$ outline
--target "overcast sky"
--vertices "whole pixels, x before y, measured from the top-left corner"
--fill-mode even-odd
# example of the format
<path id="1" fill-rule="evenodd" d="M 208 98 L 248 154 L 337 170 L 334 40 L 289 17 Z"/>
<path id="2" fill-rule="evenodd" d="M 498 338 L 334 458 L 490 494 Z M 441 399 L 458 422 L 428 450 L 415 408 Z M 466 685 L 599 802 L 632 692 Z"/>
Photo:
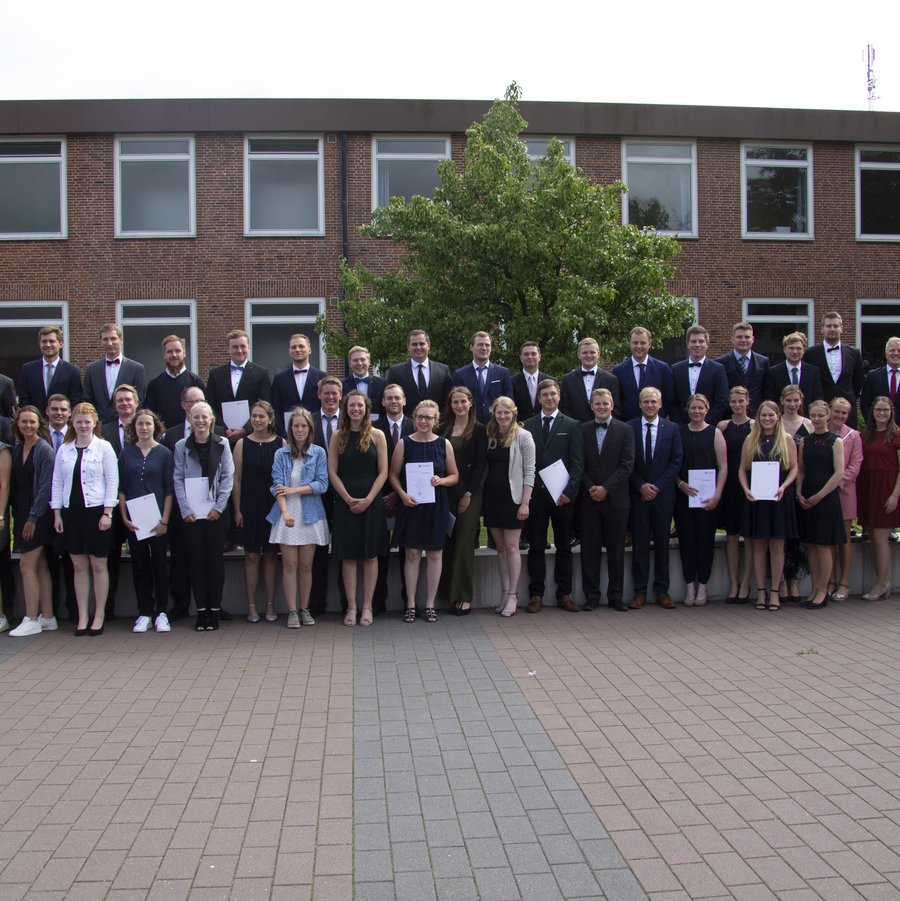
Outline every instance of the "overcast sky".
<path id="1" fill-rule="evenodd" d="M 866 3 L 734 3 L 699 0 L 641 0 L 637 2 L 502 3 L 486 0 L 359 2 L 328 3 L 165 0 L 145 3 L 99 0 L 10 3 L 0 10 L 0 99 L 199 97 L 353 97 L 494 99 L 514 79 L 523 87 L 524 99 L 849 109 L 867 109 L 865 45 L 875 46 L 876 110 L 900 112 L 900 1 L 870 0 Z"/>

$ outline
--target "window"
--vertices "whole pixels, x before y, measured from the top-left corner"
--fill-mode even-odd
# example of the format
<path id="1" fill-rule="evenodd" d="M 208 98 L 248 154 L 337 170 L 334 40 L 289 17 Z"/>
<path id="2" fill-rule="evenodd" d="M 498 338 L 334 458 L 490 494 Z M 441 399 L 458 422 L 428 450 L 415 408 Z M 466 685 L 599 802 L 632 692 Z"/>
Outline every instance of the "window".
<path id="1" fill-rule="evenodd" d="M 888 339 L 900 335 L 900 298 L 891 300 L 857 300 L 857 331 L 856 342 L 862 353 L 865 371 L 885 365 L 885 346 Z M 844 340 L 850 340 L 845 330 Z"/>
<path id="2" fill-rule="evenodd" d="M 856 202 L 857 238 L 863 240 L 900 241 L 900 147 L 859 147 L 857 151 L 857 189 Z"/>
<path id="3" fill-rule="evenodd" d="M 437 170 L 439 162 L 450 157 L 450 138 L 432 137 L 375 137 L 373 141 L 373 208 L 388 205 L 390 198 L 396 196 L 408 201 L 414 194 L 431 198 L 435 189 L 441 185 Z"/>
<path id="4" fill-rule="evenodd" d="M 192 372 L 197 372 L 197 347 L 195 300 L 164 300 L 144 299 L 117 302 L 117 320 L 123 328 L 123 347 L 125 355 L 144 364 L 148 381 L 163 371 L 165 367 L 161 343 L 163 338 L 171 334 L 176 334 L 185 339 L 185 364 Z"/>
<path id="5" fill-rule="evenodd" d="M 784 336 L 792 332 L 799 331 L 805 333 L 811 346 L 814 342 L 813 329 L 813 302 L 809 300 L 765 299 L 746 299 L 743 303 L 745 320 L 754 326 L 754 350 L 769 358 L 772 365 L 781 362 L 785 359 L 782 343 Z"/>
<path id="6" fill-rule="evenodd" d="M 319 235 L 324 233 L 324 218 L 322 148 L 321 138 L 315 137 L 284 136 L 262 136 L 245 138 L 245 235 Z"/>
<path id="7" fill-rule="evenodd" d="M 629 189 L 623 201 L 623 222 L 643 228 L 648 227 L 681 237 L 697 237 L 696 209 L 697 205 L 696 149 L 695 143 L 672 143 L 637 141 L 625 141 L 623 145 L 623 180 Z"/>
<path id="8" fill-rule="evenodd" d="M 545 137 L 527 137 L 523 139 L 528 151 L 529 157 L 534 161 L 546 155 L 551 138 Z M 574 167 L 575 165 L 575 155 L 574 140 L 569 138 L 559 138 L 563 146 L 564 158 Z"/>
<path id="9" fill-rule="evenodd" d="M 44 239 L 63 238 L 67 237 L 65 141 L 59 140 L 12 140 L 0 142 L 0 239 Z"/>
<path id="10" fill-rule="evenodd" d="M 746 238 L 786 239 L 812 238 L 812 148 L 808 146 L 792 146 L 743 144 L 742 151 L 742 235 Z"/>
<path id="11" fill-rule="evenodd" d="M 118 138 L 116 143 L 116 237 L 189 237 L 195 235 L 194 141 L 192 137 L 151 137 Z"/>
<path id="12" fill-rule="evenodd" d="M 17 384 L 21 368 L 24 363 L 40 358 L 38 331 L 45 325 L 57 325 L 63 328 L 64 340 L 68 335 L 68 304 L 64 302 L 24 301 L 0 304 L 0 372 L 8 376 Z M 63 359 L 68 359 L 68 344 L 64 341 L 62 355 Z"/>
<path id="13" fill-rule="evenodd" d="M 686 330 L 693 324 L 699 321 L 698 298 L 678 298 L 690 301 L 693 307 L 693 313 L 692 317 L 683 322 L 683 332 L 676 337 L 664 339 L 660 344 L 656 344 L 656 338 L 653 339 L 654 343 L 650 351 L 650 355 L 671 365 L 688 357 L 685 335 Z"/>
<path id="14" fill-rule="evenodd" d="M 288 350 L 290 336 L 298 332 L 308 335 L 311 344 L 310 365 L 325 369 L 325 355 L 321 340 L 316 334 L 315 327 L 316 318 L 325 308 L 324 298 L 267 298 L 246 300 L 245 316 L 250 340 L 252 361 L 267 368 L 272 375 L 291 366 Z"/>

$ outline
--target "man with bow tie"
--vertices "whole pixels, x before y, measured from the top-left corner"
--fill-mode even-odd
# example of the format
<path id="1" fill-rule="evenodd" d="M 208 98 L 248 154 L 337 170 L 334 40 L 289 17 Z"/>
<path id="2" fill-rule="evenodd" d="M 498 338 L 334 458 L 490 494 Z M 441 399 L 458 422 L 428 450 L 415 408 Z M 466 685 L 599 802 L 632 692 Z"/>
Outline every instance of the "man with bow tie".
<path id="1" fill-rule="evenodd" d="M 225 434 L 232 446 L 249 431 L 249 420 L 243 427 L 229 428 L 225 425 L 222 407 L 223 402 L 247 400 L 249 409 L 259 400 L 271 402 L 272 388 L 268 370 L 249 361 L 249 335 L 244 331 L 236 328 L 226 335 L 229 363 L 210 369 L 206 392 L 207 401 L 213 409 L 217 423 L 225 426 Z"/>
<path id="2" fill-rule="evenodd" d="M 368 349 L 362 346 L 353 346 L 348 353 L 348 363 L 351 374 L 343 382 L 343 394 L 345 395 L 352 390 L 360 390 L 369 397 L 371 405 L 371 417 L 374 421 L 384 414 L 382 398 L 384 390 L 387 384 L 386 380 L 378 376 L 370 375 L 371 358 Z"/>
<path id="3" fill-rule="evenodd" d="M 673 421 L 680 424 L 688 421 L 686 406 L 691 396 L 700 392 L 709 400 L 710 406 L 705 422 L 714 425 L 729 416 L 728 395 L 729 390 L 727 372 L 722 364 L 708 358 L 709 333 L 703 326 L 695 324 L 687 330 L 686 339 L 689 358 L 672 366 L 674 399 L 672 406 L 667 412 Z"/>
<path id="4" fill-rule="evenodd" d="M 117 414 L 113 398 L 116 388 L 123 384 L 132 386 L 138 391 L 139 403 L 143 401 L 146 385 L 145 368 L 143 364 L 122 355 L 122 329 L 116 322 L 109 322 L 102 325 L 100 331 L 100 340 L 104 356 L 88 364 L 85 373 L 83 400 L 94 405 L 103 424 L 116 422 Z"/>
<path id="5" fill-rule="evenodd" d="M 619 415 L 621 407 L 619 382 L 615 375 L 607 372 L 599 365 L 600 351 L 599 344 L 595 338 L 587 337 L 578 342 L 577 353 L 582 366 L 564 375 L 561 384 L 560 410 L 580 423 L 590 422 L 593 418 L 590 401 L 593 391 L 602 387 L 610 391 L 614 400 L 614 415 Z"/>
<path id="6" fill-rule="evenodd" d="M 843 342 L 842 338 L 843 328 L 841 315 L 835 311 L 824 313 L 821 323 L 824 339 L 822 343 L 809 348 L 804 355 L 803 361 L 817 367 L 820 372 L 824 398 L 829 403 L 836 397 L 842 397 L 850 403 L 851 411 L 847 423 L 855 423 L 857 415 L 857 400 L 862 389 L 864 381 L 864 368 L 860 350 Z"/>
<path id="7" fill-rule="evenodd" d="M 325 372 L 310 364 L 309 359 L 311 348 L 309 339 L 304 333 L 294 333 L 289 340 L 289 352 L 292 365 L 287 369 L 277 373 L 272 380 L 272 403 L 276 416 L 276 429 L 281 436 L 285 436 L 285 414 L 297 406 L 302 406 L 310 412 L 316 412 L 321 408 L 317 390 L 319 381 L 326 376 Z"/>

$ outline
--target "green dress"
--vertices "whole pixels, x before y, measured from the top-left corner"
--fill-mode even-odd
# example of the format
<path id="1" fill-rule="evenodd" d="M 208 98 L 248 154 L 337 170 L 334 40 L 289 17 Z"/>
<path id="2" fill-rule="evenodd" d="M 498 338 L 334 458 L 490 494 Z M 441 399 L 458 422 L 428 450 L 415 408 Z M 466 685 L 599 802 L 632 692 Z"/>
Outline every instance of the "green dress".
<path id="1" fill-rule="evenodd" d="M 353 514 L 340 496 L 335 493 L 332 526 L 332 557 L 337 560 L 369 559 L 388 554 L 388 534 L 383 499 L 380 492 L 363 514 Z M 360 498 L 368 495 L 377 476 L 377 454 L 374 438 L 365 454 L 358 450 L 359 432 L 351 432 L 348 445 L 338 459 L 337 473 L 351 497 Z"/>

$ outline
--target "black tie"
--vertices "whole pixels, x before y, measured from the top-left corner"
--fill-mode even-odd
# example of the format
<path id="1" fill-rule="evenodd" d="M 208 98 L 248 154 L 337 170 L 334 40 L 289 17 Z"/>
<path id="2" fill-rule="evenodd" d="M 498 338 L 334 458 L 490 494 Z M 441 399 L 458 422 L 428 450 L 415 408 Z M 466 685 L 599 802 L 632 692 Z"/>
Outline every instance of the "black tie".
<path id="1" fill-rule="evenodd" d="M 648 422 L 646 431 L 644 457 L 645 455 L 645 462 L 648 466 L 652 460 L 652 432 L 653 424 Z"/>
<path id="2" fill-rule="evenodd" d="M 643 389 L 644 385 L 645 377 L 646 363 L 639 363 L 638 365 L 640 370 L 638 386 L 639 390 Z"/>
<path id="3" fill-rule="evenodd" d="M 330 443 L 333 435 L 332 418 L 331 416 L 326 416 L 326 446 L 330 448 Z"/>
<path id="4" fill-rule="evenodd" d="M 419 369 L 418 374 L 418 390 L 421 397 L 424 398 L 427 392 L 427 387 L 424 375 L 424 364 L 418 364 Z"/>
<path id="5" fill-rule="evenodd" d="M 546 416 L 543 419 L 543 428 L 542 426 L 543 441 L 546 446 L 549 436 L 550 430 L 550 426 L 552 421 L 552 417 Z"/>
<path id="6" fill-rule="evenodd" d="M 392 427 L 392 443 L 395 447 L 399 439 L 399 425 L 395 422 Z"/>

